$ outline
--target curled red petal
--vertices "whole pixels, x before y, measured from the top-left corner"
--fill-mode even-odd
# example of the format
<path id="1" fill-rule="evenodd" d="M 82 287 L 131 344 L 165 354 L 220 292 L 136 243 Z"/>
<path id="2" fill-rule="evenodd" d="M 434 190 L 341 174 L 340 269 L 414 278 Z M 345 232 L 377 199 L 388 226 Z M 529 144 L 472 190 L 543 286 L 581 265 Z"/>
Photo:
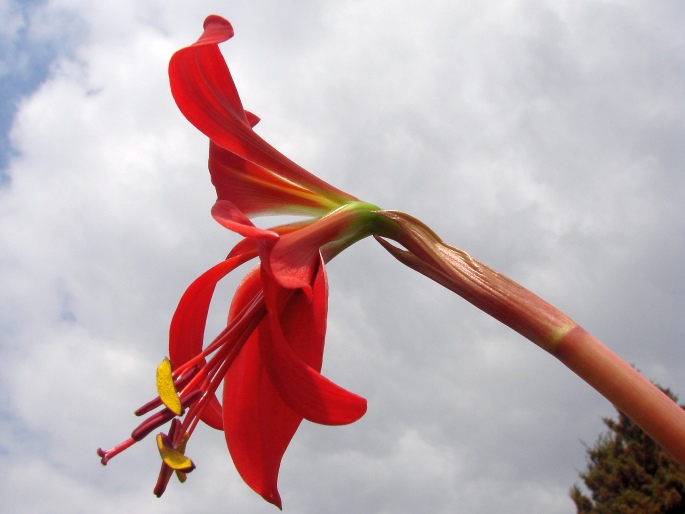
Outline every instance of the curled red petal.
<path id="1" fill-rule="evenodd" d="M 186 290 L 179 303 L 171 321 L 169 337 L 169 355 L 174 369 L 198 355 L 202 350 L 204 338 L 204 333 L 209 306 L 217 283 L 235 268 L 255 257 L 258 254 L 254 251 L 240 254 L 226 260 L 211 268 L 195 280 Z M 214 428 L 221 429 L 222 423 L 221 408 L 217 399 L 212 398 L 200 416 L 203 421 Z"/>
<path id="2" fill-rule="evenodd" d="M 217 45 L 223 37 L 233 35 L 227 29 L 228 22 L 216 16 L 206 19 L 205 32 L 195 44 L 177 51 L 170 60 L 169 73 L 172 96 L 183 115 L 197 128 L 218 145 L 303 187 L 319 194 L 338 204 L 355 199 L 308 172 L 283 155 L 265 141 L 252 130 L 257 118 L 244 110 L 229 70 Z"/>
<path id="3" fill-rule="evenodd" d="M 234 34 L 233 28 L 229 21 L 217 15 L 210 15 L 204 20 L 203 25 L 204 31 L 202 35 L 194 45 L 218 44 L 231 38 Z"/>
<path id="4" fill-rule="evenodd" d="M 264 367 L 284 402 L 293 410 L 309 421 L 327 425 L 339 425 L 353 423 L 366 413 L 367 404 L 365 399 L 342 388 L 320 374 L 320 360 L 311 364 L 303 360 L 293 348 L 308 345 L 312 341 L 321 341 L 314 346 L 323 348 L 327 305 L 327 287 L 323 262 L 319 257 L 314 273 L 311 300 L 300 290 L 294 291 L 281 310 L 278 304 L 284 290 L 266 273 L 262 273 L 269 329 L 260 333 L 260 352 Z"/>
<path id="5" fill-rule="evenodd" d="M 195 43 L 174 53 L 169 63 L 169 75 L 172 94 L 179 108 L 186 118 L 201 131 L 205 132 L 198 124 L 204 126 L 212 131 L 221 130 L 220 124 L 229 122 L 231 126 L 240 124 L 249 130 L 251 126 L 232 78 L 218 47 L 218 43 L 222 42 L 233 36 L 233 29 L 228 21 L 218 16 L 210 16 L 205 20 L 203 33 Z M 211 120 L 211 115 L 221 113 L 221 119 Z M 205 113 L 201 112 L 203 108 L 212 109 Z"/>

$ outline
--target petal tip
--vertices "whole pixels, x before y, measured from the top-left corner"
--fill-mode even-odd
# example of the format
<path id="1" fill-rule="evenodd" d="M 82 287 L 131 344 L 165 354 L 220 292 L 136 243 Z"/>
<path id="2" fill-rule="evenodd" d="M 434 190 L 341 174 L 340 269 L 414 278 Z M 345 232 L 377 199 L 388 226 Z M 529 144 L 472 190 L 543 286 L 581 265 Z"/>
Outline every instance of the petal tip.
<path id="1" fill-rule="evenodd" d="M 260 495 L 264 498 L 263 499 L 272 504 L 281 510 L 282 510 L 282 501 L 280 495 L 277 490 L 274 490 Z"/>
<path id="2" fill-rule="evenodd" d="M 230 38 L 234 33 L 233 28 L 230 22 L 221 16 L 212 14 L 206 17 L 203 23 L 203 29 L 211 28 L 216 29 L 221 29 L 227 32 L 230 32 Z"/>
<path id="3" fill-rule="evenodd" d="M 249 111 L 245 111 L 246 118 L 249 125 L 252 128 L 259 123 L 260 119 L 258 116 L 253 113 Z"/>
<path id="4" fill-rule="evenodd" d="M 209 15 L 204 21 L 203 26 L 204 32 L 203 34 L 196 44 L 217 44 L 225 41 L 233 37 L 234 33 L 233 27 L 229 21 L 222 17 L 217 15 Z"/>

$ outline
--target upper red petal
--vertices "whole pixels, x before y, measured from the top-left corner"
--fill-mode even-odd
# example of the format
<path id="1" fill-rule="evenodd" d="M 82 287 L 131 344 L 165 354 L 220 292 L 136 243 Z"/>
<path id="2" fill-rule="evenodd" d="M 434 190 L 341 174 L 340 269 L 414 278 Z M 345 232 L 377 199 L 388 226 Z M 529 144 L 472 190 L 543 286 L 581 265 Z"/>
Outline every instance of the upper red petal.
<path id="1" fill-rule="evenodd" d="M 217 15 L 210 15 L 203 21 L 203 26 L 204 32 L 194 45 L 217 44 L 225 41 L 233 37 L 234 31 L 232 26 L 229 21 Z"/>
<path id="2" fill-rule="evenodd" d="M 170 60 L 169 73 L 172 94 L 180 110 L 193 125 L 220 146 L 301 186 L 338 203 L 355 199 L 306 171 L 276 150 L 253 131 L 251 127 L 256 122 L 254 115 L 245 112 L 229 70 L 218 48 L 218 42 L 232 35 L 228 22 L 216 16 L 211 16 L 206 21 L 205 32 L 195 44 L 177 51 Z"/>
<path id="3" fill-rule="evenodd" d="M 246 216 L 269 214 L 299 214 L 319 216 L 336 207 L 336 205 L 325 198 L 279 176 L 262 167 L 250 162 L 210 141 L 209 162 L 209 170 L 219 199 L 232 201 Z"/>

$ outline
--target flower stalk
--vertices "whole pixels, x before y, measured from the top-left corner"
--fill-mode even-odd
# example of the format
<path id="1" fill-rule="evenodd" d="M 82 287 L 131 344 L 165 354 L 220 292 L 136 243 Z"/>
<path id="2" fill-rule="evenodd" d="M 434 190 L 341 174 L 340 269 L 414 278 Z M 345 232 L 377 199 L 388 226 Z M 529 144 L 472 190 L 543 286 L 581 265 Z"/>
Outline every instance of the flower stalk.
<path id="1" fill-rule="evenodd" d="M 558 359 L 634 421 L 681 464 L 685 465 L 685 411 L 631 366 L 561 311 L 523 287 L 462 251 L 446 244 L 427 226 L 409 215 L 395 211 L 378 211 L 380 219 L 377 225 L 375 238 L 384 248 L 402 263 L 444 286 L 528 339 Z M 397 241 L 407 249 L 403 250 L 386 241 L 383 237 Z"/>

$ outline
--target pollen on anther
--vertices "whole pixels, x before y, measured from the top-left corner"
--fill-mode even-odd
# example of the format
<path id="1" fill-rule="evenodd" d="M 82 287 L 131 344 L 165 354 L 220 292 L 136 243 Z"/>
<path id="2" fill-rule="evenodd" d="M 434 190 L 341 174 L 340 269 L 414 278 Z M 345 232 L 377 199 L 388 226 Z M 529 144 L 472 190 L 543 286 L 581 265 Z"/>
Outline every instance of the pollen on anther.
<path id="1" fill-rule="evenodd" d="M 164 440 L 167 438 L 163 434 L 159 434 L 156 439 L 159 451 L 164 463 L 174 470 L 184 472 L 186 473 L 191 471 L 195 467 L 192 461 L 180 451 L 172 447 L 167 445 L 168 441 Z"/>
<path id="2" fill-rule="evenodd" d="M 182 412 L 182 405 L 174 385 L 170 361 L 166 357 L 157 368 L 156 377 L 156 385 L 159 396 L 164 405 L 175 414 L 180 416 Z"/>

